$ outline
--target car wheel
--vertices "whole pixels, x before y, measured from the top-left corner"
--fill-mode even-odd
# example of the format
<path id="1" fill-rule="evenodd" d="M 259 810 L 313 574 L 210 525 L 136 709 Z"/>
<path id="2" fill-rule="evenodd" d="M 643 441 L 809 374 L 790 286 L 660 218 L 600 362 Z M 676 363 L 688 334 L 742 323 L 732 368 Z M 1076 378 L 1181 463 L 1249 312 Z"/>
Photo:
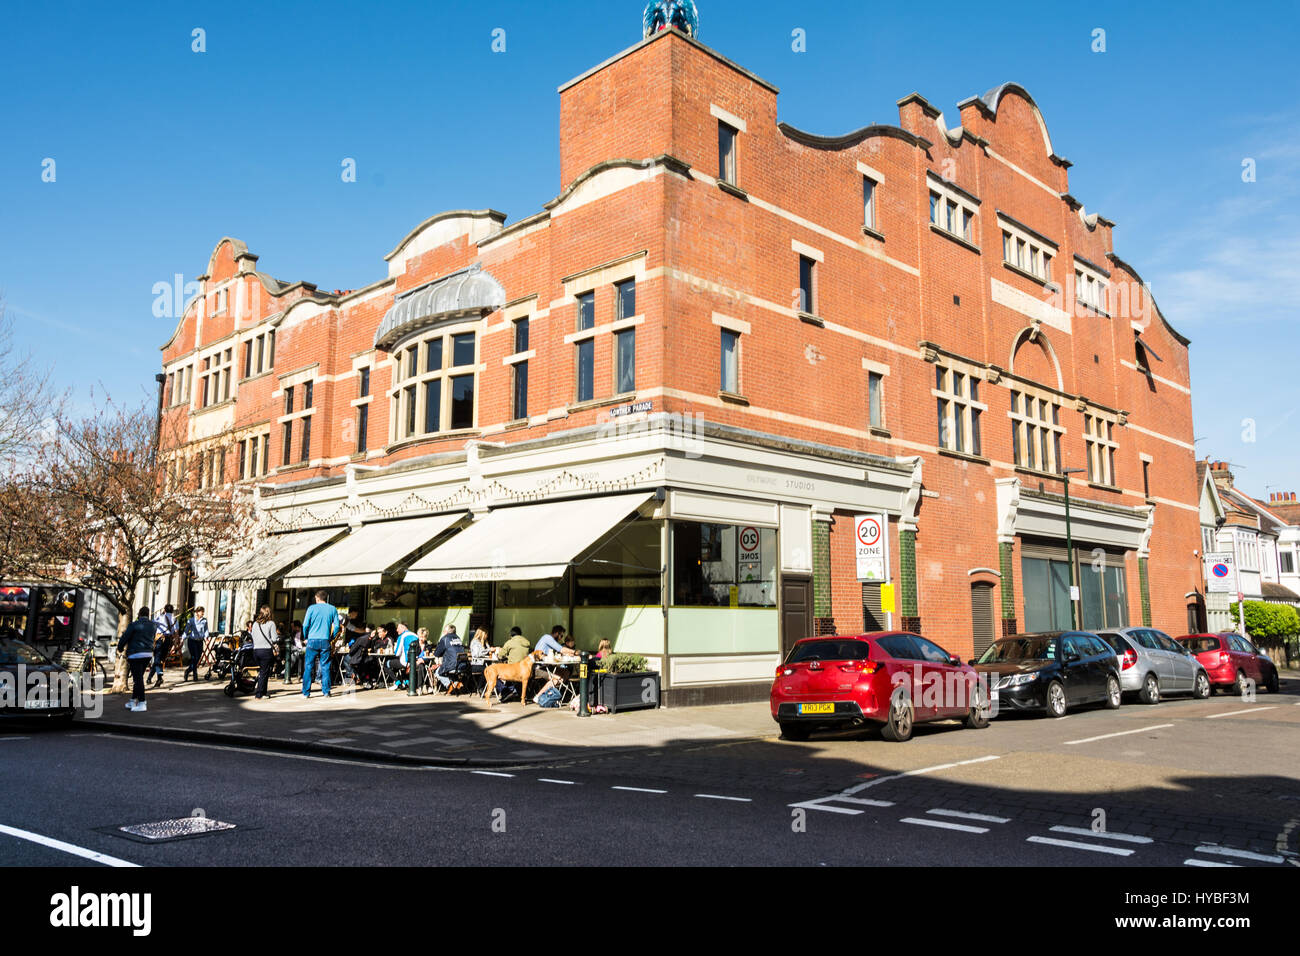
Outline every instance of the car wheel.
<path id="1" fill-rule="evenodd" d="M 781 735 L 784 739 L 795 741 L 804 741 L 808 739 L 810 732 L 809 727 L 790 722 L 784 722 L 780 723 Z"/>
<path id="2" fill-rule="evenodd" d="M 1149 673 L 1145 676 L 1139 698 L 1143 704 L 1153 705 L 1159 703 L 1160 697 L 1158 681 L 1156 675 Z"/>
<path id="3" fill-rule="evenodd" d="M 1194 683 L 1193 697 L 1196 699 L 1206 699 L 1210 697 L 1211 693 L 1211 689 L 1207 675 L 1203 672 L 1197 674 Z"/>
<path id="4" fill-rule="evenodd" d="M 1060 681 L 1054 680 L 1048 684 L 1045 696 L 1047 716 L 1058 718 L 1065 716 L 1067 709 L 1067 701 L 1064 687 Z"/>
<path id="5" fill-rule="evenodd" d="M 1267 690 L 1271 694 L 1275 694 L 1279 693 L 1280 683 L 1278 672 L 1275 667 L 1271 672 L 1266 685 Z"/>
<path id="6" fill-rule="evenodd" d="M 900 692 L 895 694 L 891 702 L 889 716 L 881 728 L 882 736 L 887 740 L 894 742 L 902 742 L 911 738 L 913 729 L 914 715 L 912 703 L 908 696 Z"/>
<path id="7" fill-rule="evenodd" d="M 974 696 L 971 707 L 966 716 L 964 722 L 965 727 L 972 729 L 983 729 L 989 727 L 991 707 L 985 690 L 977 684 L 973 692 Z"/>
<path id="8" fill-rule="evenodd" d="M 1242 670 L 1238 670 L 1234 681 L 1228 691 L 1231 695 L 1239 697 L 1243 695 L 1245 688 L 1246 676 Z"/>
<path id="9" fill-rule="evenodd" d="M 1122 694 L 1119 682 L 1113 675 L 1107 677 L 1106 705 L 1107 709 L 1117 709 L 1121 706 L 1122 700 Z"/>

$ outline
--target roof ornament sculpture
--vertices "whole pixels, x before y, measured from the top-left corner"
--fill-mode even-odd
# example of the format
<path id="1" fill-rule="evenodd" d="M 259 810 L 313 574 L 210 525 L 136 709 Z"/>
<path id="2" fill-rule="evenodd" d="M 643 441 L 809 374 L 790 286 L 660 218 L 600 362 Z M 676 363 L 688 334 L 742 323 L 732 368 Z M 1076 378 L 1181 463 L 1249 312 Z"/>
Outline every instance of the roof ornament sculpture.
<path id="1" fill-rule="evenodd" d="M 670 27 L 674 27 L 693 38 L 697 37 L 699 26 L 699 16 L 694 0 L 652 0 L 647 5 L 643 14 L 643 38 L 647 38 Z"/>

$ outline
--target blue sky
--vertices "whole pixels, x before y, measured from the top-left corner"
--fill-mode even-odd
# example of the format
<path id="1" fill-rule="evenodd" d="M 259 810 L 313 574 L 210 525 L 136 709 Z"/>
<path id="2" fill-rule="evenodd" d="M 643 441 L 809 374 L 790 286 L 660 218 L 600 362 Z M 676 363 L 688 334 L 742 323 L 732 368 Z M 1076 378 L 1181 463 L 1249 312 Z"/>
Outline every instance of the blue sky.
<path id="1" fill-rule="evenodd" d="M 285 280 L 307 279 L 326 289 L 359 287 L 384 275 L 383 257 L 416 223 L 443 209 L 492 207 L 523 219 L 559 192 L 557 86 L 639 39 L 642 2 L 326 3 L 303 4 L 28 4 L 5 11 L 0 49 L 0 292 L 18 323 L 17 338 L 87 405 L 106 390 L 121 401 L 148 395 L 173 319 L 153 317 L 154 283 L 201 274 L 216 240 L 230 234 L 246 241 L 264 270 Z M 702 41 L 780 87 L 780 119 L 811 132 L 836 135 L 873 122 L 897 123 L 896 99 L 916 89 L 957 123 L 956 102 L 1009 79 L 1023 84 L 1041 105 L 1056 151 L 1072 160 L 1071 190 L 1089 209 L 1116 221 L 1116 252 L 1140 270 L 1169 321 L 1191 339 L 1197 450 L 1238 464 L 1238 481 L 1254 494 L 1300 489 L 1300 400 L 1291 367 L 1300 345 L 1289 288 L 1300 287 L 1300 109 L 1291 48 L 1300 17 L 1291 3 L 1057 4 L 798 4 L 699 0 Z M 341 182 L 340 162 L 356 159 L 357 183 Z M 205 29 L 207 52 L 191 52 L 191 30 Z M 791 51 L 794 29 L 806 31 L 807 52 Z M 506 52 L 491 52 L 495 28 L 505 29 Z M 44 159 L 55 160 L 55 182 L 41 182 Z M 1242 162 L 1254 159 L 1255 182 L 1242 182 Z M 1105 30 L 1105 53 L 1091 50 L 1097 28 Z"/>

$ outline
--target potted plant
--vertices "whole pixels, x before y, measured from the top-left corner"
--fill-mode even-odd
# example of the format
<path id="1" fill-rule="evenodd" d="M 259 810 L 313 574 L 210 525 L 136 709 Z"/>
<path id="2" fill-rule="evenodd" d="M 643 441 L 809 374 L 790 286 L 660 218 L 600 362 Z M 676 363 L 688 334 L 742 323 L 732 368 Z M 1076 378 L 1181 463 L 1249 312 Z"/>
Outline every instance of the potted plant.
<path id="1" fill-rule="evenodd" d="M 602 662 L 605 668 L 604 672 L 599 674 L 599 701 L 612 713 L 629 710 L 658 708 L 660 699 L 660 682 L 658 672 L 649 670 L 644 656 L 636 654 L 614 653 Z"/>

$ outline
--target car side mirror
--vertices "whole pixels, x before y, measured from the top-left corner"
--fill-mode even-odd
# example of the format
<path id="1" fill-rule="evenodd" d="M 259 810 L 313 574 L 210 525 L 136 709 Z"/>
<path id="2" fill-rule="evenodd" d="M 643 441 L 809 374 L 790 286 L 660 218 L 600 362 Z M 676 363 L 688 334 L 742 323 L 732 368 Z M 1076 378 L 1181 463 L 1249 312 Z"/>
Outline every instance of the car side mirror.
<path id="1" fill-rule="evenodd" d="M 961 666 L 962 662 L 959 656 L 955 655 L 951 655 L 949 660 L 950 664 L 954 666 Z"/>
<path id="2" fill-rule="evenodd" d="M 1076 653 L 1069 653 L 1066 658 L 1066 664 L 1078 663 L 1081 659 L 1080 655 Z"/>

